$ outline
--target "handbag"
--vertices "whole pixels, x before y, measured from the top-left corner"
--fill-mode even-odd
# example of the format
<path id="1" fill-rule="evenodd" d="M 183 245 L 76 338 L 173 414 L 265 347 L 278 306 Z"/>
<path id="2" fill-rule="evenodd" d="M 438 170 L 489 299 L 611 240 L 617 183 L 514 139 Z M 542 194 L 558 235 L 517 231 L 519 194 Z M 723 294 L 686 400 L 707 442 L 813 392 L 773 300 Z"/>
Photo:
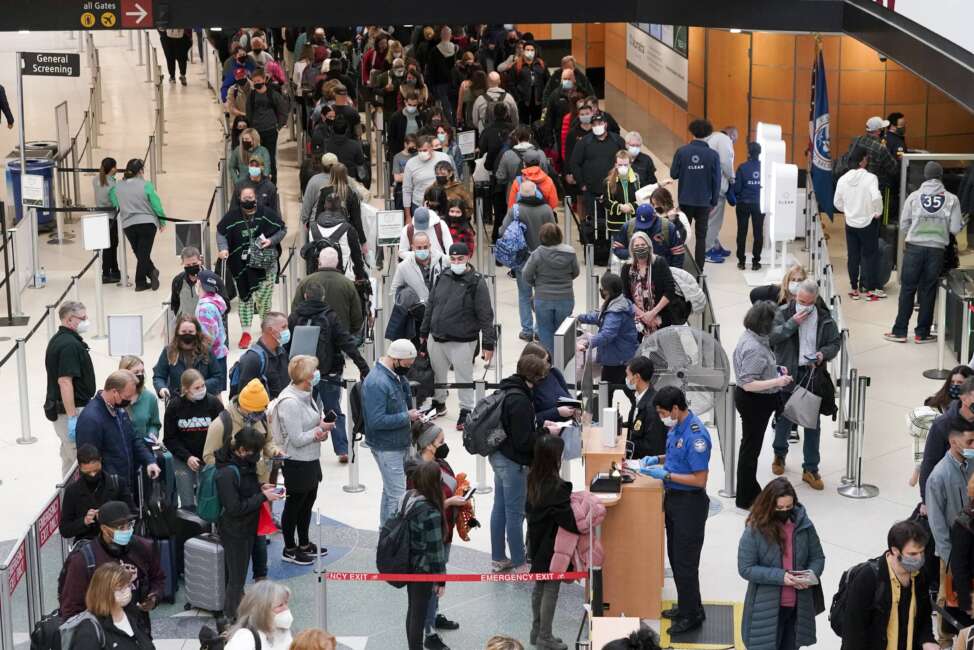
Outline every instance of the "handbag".
<path id="1" fill-rule="evenodd" d="M 816 429 L 819 425 L 819 416 L 822 398 L 810 391 L 816 370 L 812 369 L 803 385 L 796 385 L 783 410 L 783 416 L 792 422 L 807 429 Z"/>
<path id="2" fill-rule="evenodd" d="M 248 254 L 247 263 L 248 267 L 267 271 L 275 266 L 277 259 L 277 252 L 275 246 L 269 246 L 265 248 L 260 247 L 260 238 L 251 238 Z"/>

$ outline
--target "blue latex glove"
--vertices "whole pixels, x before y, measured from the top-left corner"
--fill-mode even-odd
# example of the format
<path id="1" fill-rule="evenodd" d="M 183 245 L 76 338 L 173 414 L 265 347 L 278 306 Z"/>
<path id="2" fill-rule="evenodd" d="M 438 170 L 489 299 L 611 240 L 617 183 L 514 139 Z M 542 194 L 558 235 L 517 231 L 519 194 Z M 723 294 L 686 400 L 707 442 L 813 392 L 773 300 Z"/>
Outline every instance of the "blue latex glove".
<path id="1" fill-rule="evenodd" d="M 75 442 L 76 436 L 76 431 L 78 416 L 69 416 L 67 423 L 67 436 L 70 442 Z"/>
<path id="2" fill-rule="evenodd" d="M 657 465 L 652 467 L 641 469 L 640 472 L 645 475 L 647 475 L 655 479 L 663 480 L 666 476 L 668 472 L 661 466 Z"/>
<path id="3" fill-rule="evenodd" d="M 643 469 L 656 465 L 660 464 L 658 456 L 646 456 L 641 459 L 640 464 Z"/>

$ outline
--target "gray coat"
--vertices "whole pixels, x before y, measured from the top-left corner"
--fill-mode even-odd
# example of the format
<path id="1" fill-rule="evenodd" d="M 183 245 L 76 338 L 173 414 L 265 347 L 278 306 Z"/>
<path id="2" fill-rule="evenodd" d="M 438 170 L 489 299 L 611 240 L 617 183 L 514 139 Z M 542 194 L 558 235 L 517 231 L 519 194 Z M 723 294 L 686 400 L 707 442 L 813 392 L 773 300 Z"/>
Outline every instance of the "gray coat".
<path id="1" fill-rule="evenodd" d="M 573 280 L 581 273 L 576 253 L 573 247 L 567 244 L 560 244 L 555 246 L 541 245 L 533 251 L 523 268 L 523 276 L 527 284 L 535 288 L 535 297 L 540 300 L 574 300 Z"/>
<path id="2" fill-rule="evenodd" d="M 742 535 L 738 551 L 738 572 L 748 583 L 742 620 L 742 640 L 747 650 L 777 650 L 776 639 L 781 593 L 785 572 L 782 566 L 782 555 L 780 547 L 749 526 Z M 795 524 L 793 548 L 794 570 L 810 570 L 820 577 L 824 570 L 825 559 L 818 535 L 803 506 L 795 504 Z M 797 647 L 815 646 L 816 642 L 815 616 L 812 589 L 797 590 L 797 607 L 796 630 Z"/>
<path id="3" fill-rule="evenodd" d="M 799 327 L 793 319 L 796 312 L 795 300 L 783 305 L 777 310 L 772 331 L 769 337 L 769 342 L 775 354 L 778 364 L 787 367 L 790 375 L 796 378 L 799 365 Z M 824 355 L 823 365 L 834 358 L 839 352 L 841 341 L 839 331 L 829 311 L 824 307 L 824 303 L 820 300 L 816 301 L 817 316 L 816 350 Z"/>

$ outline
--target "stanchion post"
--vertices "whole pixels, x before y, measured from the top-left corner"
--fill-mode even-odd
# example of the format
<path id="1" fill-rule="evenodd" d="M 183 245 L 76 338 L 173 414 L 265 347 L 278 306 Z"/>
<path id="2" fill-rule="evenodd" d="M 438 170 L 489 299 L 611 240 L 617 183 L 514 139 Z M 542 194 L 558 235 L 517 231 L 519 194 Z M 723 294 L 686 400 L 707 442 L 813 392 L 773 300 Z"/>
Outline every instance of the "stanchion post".
<path id="1" fill-rule="evenodd" d="M 43 598 L 43 583 L 42 585 L 40 547 L 37 532 L 37 522 L 35 521 L 28 530 L 25 547 L 26 581 L 29 629 L 32 629 L 42 616 Z"/>
<path id="2" fill-rule="evenodd" d="M 736 493 L 737 448 L 736 417 L 734 402 L 734 396 L 735 384 L 731 383 L 725 390 L 722 400 L 723 412 L 723 421 L 725 431 L 718 430 L 724 470 L 724 487 L 717 492 L 720 496 L 726 498 L 734 498 Z"/>
<path id="3" fill-rule="evenodd" d="M 970 334 L 971 330 L 971 309 L 974 304 L 963 300 L 961 310 L 962 315 L 961 322 L 961 339 L 959 359 L 962 363 L 968 362 L 971 358 Z M 944 336 L 944 333 L 937 332 L 940 337 Z"/>
<path id="4" fill-rule="evenodd" d="M 936 380 L 944 380 L 949 376 L 950 370 L 945 367 L 946 323 L 946 306 L 947 298 L 946 279 L 941 279 L 938 285 L 937 300 L 937 311 L 936 318 L 937 334 L 938 362 L 936 368 L 926 370 L 921 374 L 926 378 Z M 966 339 L 969 335 L 967 330 L 963 330 L 962 339 Z M 966 357 L 961 357 L 961 361 L 965 362 L 970 359 Z"/>
<path id="5" fill-rule="evenodd" d="M 854 461 L 856 456 L 855 446 L 857 441 L 859 401 L 859 394 L 857 390 L 858 382 L 858 372 L 857 368 L 851 368 L 848 377 L 842 380 L 848 382 L 849 398 L 848 426 L 845 474 L 839 479 L 843 485 L 852 483 L 854 479 L 855 469 Z"/>
<path id="6" fill-rule="evenodd" d="M 598 388 L 598 403 L 599 407 L 596 412 L 593 412 L 593 419 L 597 422 L 600 427 L 606 426 L 606 423 L 602 422 L 602 417 L 605 408 L 609 408 L 613 405 L 610 404 L 610 391 L 608 381 L 600 380 Z"/>
<path id="7" fill-rule="evenodd" d="M 487 477 L 486 468 L 487 460 L 485 456 L 477 455 L 475 477 L 478 493 L 487 494 L 492 492 L 492 488 L 487 485 Z M 480 403 L 486 396 L 486 382 L 482 380 L 474 382 L 475 392 L 475 402 Z"/>
<path id="8" fill-rule="evenodd" d="M 146 82 L 152 82 L 152 69 L 153 67 L 151 53 L 151 43 L 149 33 L 147 32 L 143 32 L 145 43 L 145 48 Z"/>
<path id="9" fill-rule="evenodd" d="M 128 287 L 132 286 L 129 278 L 127 266 L 127 241 L 124 235 L 124 230 L 122 224 L 122 219 L 116 217 L 115 221 L 118 234 L 119 249 L 118 260 L 120 268 L 120 281 L 118 286 L 123 287 Z"/>
<path id="10" fill-rule="evenodd" d="M 12 595 L 9 588 L 10 578 L 10 567 L 4 567 L 0 572 L 0 645 L 4 648 L 15 648 L 14 640 L 13 619 L 12 613 L 13 609 Z"/>
<path id="11" fill-rule="evenodd" d="M 564 242 L 574 247 L 573 240 L 573 221 L 571 203 L 571 198 L 566 196 L 564 200 L 564 215 L 565 219 L 564 232 Z"/>
<path id="12" fill-rule="evenodd" d="M 21 426 L 20 436 L 17 440 L 17 444 L 33 444 L 37 442 L 37 438 L 31 436 L 30 403 L 28 391 L 28 383 L 26 349 L 27 341 L 23 338 L 16 338 L 17 371 L 18 375 L 18 390 Z"/>
<path id="13" fill-rule="evenodd" d="M 94 278 L 95 290 L 95 314 L 96 318 L 94 339 L 99 340 L 107 338 L 107 329 L 105 321 L 105 315 L 102 282 L 99 276 L 99 270 L 91 274 Z M 102 262 L 103 250 L 98 249 L 96 253 L 97 256 L 96 269 L 102 269 Z"/>
<path id="14" fill-rule="evenodd" d="M 853 483 L 838 487 L 839 494 L 848 498 L 861 499 L 872 498 L 879 495 L 879 488 L 874 485 L 862 483 L 863 455 L 865 428 L 866 393 L 870 382 L 870 377 L 860 376 L 855 389 L 858 394 L 858 411 L 857 415 L 858 425 L 856 431 L 856 455 L 854 462 Z"/>
<path id="15" fill-rule="evenodd" d="M 594 274 L 594 246 L 591 244 L 586 244 L 584 249 L 585 265 L 586 305 L 586 311 L 591 311 L 596 309 L 596 299 L 591 282 L 591 278 Z"/>
<path id="16" fill-rule="evenodd" d="M 48 341 L 56 334 L 56 315 L 54 311 L 57 305 L 48 305 L 45 307 L 46 329 Z"/>
<path id="17" fill-rule="evenodd" d="M 847 438 L 849 434 L 849 410 L 848 406 L 849 392 L 849 355 L 848 342 L 849 334 L 848 329 L 844 328 L 841 332 L 840 337 L 840 345 L 839 360 L 840 364 L 839 379 L 839 388 L 837 421 L 838 425 L 833 434 L 835 438 Z"/>
<path id="18" fill-rule="evenodd" d="M 359 476 L 359 456 L 357 448 L 358 443 L 354 434 L 355 424 L 352 420 L 351 409 L 347 408 L 345 412 L 349 414 L 346 420 L 346 432 L 350 456 L 348 466 L 348 484 L 341 489 L 348 493 L 358 493 L 365 490 L 365 486 L 360 483 Z M 357 382 L 354 380 L 350 379 L 346 381 L 346 395 L 350 396 L 353 388 Z"/>

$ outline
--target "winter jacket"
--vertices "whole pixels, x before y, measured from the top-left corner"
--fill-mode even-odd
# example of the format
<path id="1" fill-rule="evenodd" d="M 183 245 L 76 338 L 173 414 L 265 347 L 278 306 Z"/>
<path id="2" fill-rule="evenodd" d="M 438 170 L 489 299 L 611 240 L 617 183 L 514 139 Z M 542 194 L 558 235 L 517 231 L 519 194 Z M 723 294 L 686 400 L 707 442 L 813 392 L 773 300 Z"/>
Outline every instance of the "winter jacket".
<path id="1" fill-rule="evenodd" d="M 670 267 L 682 268 L 686 250 L 685 243 L 687 238 L 685 230 L 679 218 L 672 218 L 658 215 L 654 213 L 649 221 L 644 222 L 634 217 L 629 219 L 612 237 L 613 244 L 617 242 L 622 246 L 611 248 L 615 257 L 623 261 L 629 259 L 629 245 L 633 234 L 638 231 L 644 232 L 648 235 L 653 246 L 654 257 L 662 257 Z"/>
<path id="2" fill-rule="evenodd" d="M 625 149 L 625 142 L 619 135 L 607 130 L 604 136 L 601 140 L 591 132 L 585 136 L 574 146 L 569 164 L 569 171 L 573 176 L 578 186 L 597 196 L 604 192 L 606 177 L 614 165 L 617 152 Z"/>
<path id="3" fill-rule="evenodd" d="M 392 114 L 387 123 L 386 131 L 387 135 L 387 150 L 393 156 L 404 149 L 406 132 L 408 124 L 408 118 L 401 110 Z M 420 110 L 413 115 L 419 129 L 422 129 L 425 125 L 425 121 Z"/>
<path id="4" fill-rule="evenodd" d="M 227 344 L 227 335 L 223 318 L 227 310 L 227 302 L 217 293 L 206 293 L 198 300 L 195 315 L 204 334 L 211 338 L 212 342 L 210 351 L 216 359 L 223 359 L 227 357 L 229 350 Z"/>
<path id="5" fill-rule="evenodd" d="M 622 366 L 634 357 L 639 344 L 639 339 L 634 320 L 635 308 L 631 301 L 623 295 L 619 295 L 610 302 L 604 311 L 596 310 L 579 316 L 579 322 L 587 324 L 595 324 L 599 326 L 599 331 L 589 339 L 589 346 L 596 349 L 596 362 L 603 366 Z"/>
<path id="6" fill-rule="evenodd" d="M 304 190 L 300 215 L 302 224 L 307 225 L 314 219 L 322 189 L 331 185 L 330 173 L 321 172 L 310 177 Z"/>
<path id="7" fill-rule="evenodd" d="M 521 272 L 526 283 L 534 288 L 536 300 L 574 300 L 573 280 L 579 276 L 580 268 L 576 252 L 571 245 L 562 243 L 554 246 L 540 245 L 532 251 Z"/>
<path id="8" fill-rule="evenodd" d="M 517 103 L 513 96 L 502 88 L 496 87 L 487 89 L 485 93 L 475 100 L 471 109 L 473 126 L 482 135 L 486 127 L 495 119 L 491 113 L 494 104 L 501 102 L 507 106 L 509 117 L 514 123 L 518 123 L 518 110 Z"/>
<path id="9" fill-rule="evenodd" d="M 351 333 L 359 332 L 362 328 L 364 317 L 360 297 L 354 282 L 347 277 L 337 269 L 322 269 L 309 275 L 300 282 L 298 286 L 291 304 L 290 312 L 294 312 L 303 301 L 305 292 L 310 285 L 320 285 L 324 291 L 324 300 L 333 311 L 342 325 Z"/>
<path id="10" fill-rule="evenodd" d="M 722 177 L 720 156 L 703 140 L 694 140 L 688 144 L 681 146 L 674 155 L 670 170 L 671 178 L 679 181 L 678 194 L 678 201 L 681 206 L 704 207 L 716 207 L 721 193 Z"/>
<path id="11" fill-rule="evenodd" d="M 559 399 L 565 397 L 571 397 L 567 383 L 561 371 L 553 366 L 545 378 L 532 387 L 532 401 L 535 411 L 535 421 L 540 427 L 546 421 L 563 421 L 567 420 L 558 413 Z"/>
<path id="12" fill-rule="evenodd" d="M 776 542 L 772 542 L 754 528 L 747 526 L 742 534 L 738 550 L 738 573 L 748 584 L 745 598 L 741 632 L 744 644 L 750 650 L 777 650 L 776 637 L 778 630 L 777 622 L 785 573 L 782 567 L 782 550 Z M 792 547 L 793 571 L 810 570 L 819 578 L 824 571 L 825 557 L 818 535 L 803 506 L 795 503 L 793 514 L 794 528 Z M 811 589 L 796 590 L 796 647 L 811 647 L 817 643 L 813 593 Z"/>
<path id="13" fill-rule="evenodd" d="M 893 179 L 898 179 L 899 165 L 896 159 L 892 156 L 882 140 L 869 134 L 861 134 L 852 141 L 848 150 L 852 152 L 859 148 L 865 149 L 868 153 L 868 171 L 872 173 L 878 177 L 881 188 L 889 187 Z"/>
<path id="14" fill-rule="evenodd" d="M 974 522 L 969 504 L 953 521 L 950 531 L 951 551 L 949 565 L 954 591 L 956 593 L 958 609 L 965 611 L 970 610 L 972 605 L 972 581 L 974 581 Z"/>
<path id="15" fill-rule="evenodd" d="M 359 352 L 355 339 L 342 324 L 336 313 L 326 302 L 315 300 L 303 300 L 288 318 L 288 326 L 293 335 L 294 329 L 300 325 L 320 326 L 320 330 L 316 353 L 319 363 L 318 368 L 323 376 L 343 373 L 345 362 L 342 352 L 349 356 L 358 368 L 363 378 L 368 372 L 368 365 Z"/>
<path id="16" fill-rule="evenodd" d="M 411 390 L 407 379 L 394 373 L 379 361 L 363 382 L 361 390 L 362 414 L 366 441 L 369 447 L 383 451 L 405 451 L 411 444 L 409 411 L 411 407 Z"/>
<path id="17" fill-rule="evenodd" d="M 522 58 L 517 59 L 514 65 L 508 72 L 510 79 L 510 86 L 520 105 L 527 106 L 543 106 L 544 89 L 548 81 L 550 74 L 542 59 L 536 56 L 530 64 Z"/>
<path id="18" fill-rule="evenodd" d="M 946 562 L 951 555 L 950 536 L 950 528 L 954 520 L 963 510 L 969 501 L 967 494 L 967 485 L 974 472 L 974 463 L 968 462 L 962 464 L 948 451 L 934 468 L 928 478 L 926 485 L 926 501 L 927 515 L 935 547 L 936 556 Z"/>
<path id="19" fill-rule="evenodd" d="M 222 510 L 218 523 L 220 535 L 238 539 L 245 539 L 256 535 L 261 508 L 266 499 L 261 489 L 261 481 L 258 477 L 255 463 L 242 459 L 231 452 L 227 452 L 223 461 L 217 463 L 216 486 Z"/>
<path id="20" fill-rule="evenodd" d="M 181 390 L 181 378 L 183 373 L 190 368 L 196 369 L 203 375 L 208 394 L 218 394 L 226 389 L 226 377 L 212 352 L 207 352 L 206 356 L 197 358 L 191 367 L 187 364 L 185 355 L 181 353 L 173 364 L 168 361 L 168 346 L 162 349 L 158 360 L 153 369 L 153 376 L 152 383 L 157 396 L 163 388 L 168 389 L 171 396 L 179 394 Z"/>
<path id="21" fill-rule="evenodd" d="M 147 631 L 143 629 L 138 617 L 124 611 L 134 634 L 130 636 L 116 626 L 111 616 L 97 617 L 104 636 L 104 645 L 100 644 L 101 638 L 92 623 L 82 623 L 74 634 L 69 650 L 90 650 L 94 648 L 110 648 L 114 650 L 153 650 L 155 647 Z"/>
<path id="22" fill-rule="evenodd" d="M 935 466 L 943 459 L 949 448 L 948 436 L 951 430 L 966 431 L 974 430 L 974 421 L 967 420 L 960 412 L 961 403 L 957 400 L 953 400 L 949 406 L 946 412 L 935 418 L 927 434 L 919 474 L 919 482 L 921 501 L 925 502 L 926 483 Z"/>
<path id="23" fill-rule="evenodd" d="M 531 465 L 536 438 L 544 431 L 536 425 L 536 417 L 532 400 L 532 391 L 521 376 L 514 374 L 502 380 L 498 389 L 504 391 L 505 395 L 501 410 L 501 425 L 507 436 L 495 452 L 520 465 L 526 467 Z"/>
<path id="24" fill-rule="evenodd" d="M 900 220 L 900 232 L 905 234 L 905 243 L 926 247 L 943 249 L 949 244 L 949 234 L 957 234 L 963 226 L 959 197 L 945 190 L 942 180 L 936 179 L 923 181 L 919 189 L 910 194 L 902 206 Z"/>
<path id="25" fill-rule="evenodd" d="M 476 241 L 476 234 L 469 220 L 464 218 L 455 219 L 448 217 L 447 221 L 452 239 L 454 243 L 461 243 L 466 245 L 471 256 L 475 254 L 477 242 Z"/>
<path id="26" fill-rule="evenodd" d="M 792 319 L 796 312 L 796 303 L 793 301 L 779 307 L 776 313 L 773 328 L 769 338 L 769 343 L 774 351 L 778 365 L 785 366 L 792 377 L 797 377 L 799 365 L 799 325 Z M 822 367 L 838 355 L 841 340 L 837 326 L 830 313 L 821 302 L 816 302 L 817 322 L 816 345 L 817 351 L 823 354 Z"/>
<path id="27" fill-rule="evenodd" d="M 429 295 L 430 287 L 434 285 L 440 274 L 449 268 L 449 258 L 431 249 L 429 263 L 431 282 L 430 286 L 426 284 L 423 273 L 415 258 L 415 253 L 406 251 L 397 267 L 390 289 L 390 294 L 394 299 L 401 288 L 408 287 L 415 292 L 420 302 L 427 302 Z"/>
<path id="28" fill-rule="evenodd" d="M 605 507 L 599 498 L 587 491 L 571 493 L 571 506 L 577 532 L 559 526 L 554 543 L 553 554 L 549 566 L 550 572 L 564 572 L 572 568 L 576 571 L 587 572 L 590 566 L 601 567 L 603 559 L 603 549 L 600 539 L 590 536 L 592 527 L 601 525 L 606 513 Z"/>
<path id="29" fill-rule="evenodd" d="M 425 231 L 428 235 L 431 243 L 431 253 L 447 256 L 450 247 L 453 243 L 452 235 L 446 222 L 429 209 L 429 224 Z M 405 254 L 412 250 L 411 240 L 416 231 L 415 223 L 404 225 L 400 235 L 399 251 L 400 259 L 404 259 Z"/>
<path id="30" fill-rule="evenodd" d="M 293 461 L 318 461 L 320 457 L 320 441 L 316 440 L 316 432 L 321 420 L 322 412 L 320 404 L 315 399 L 312 391 L 305 391 L 298 388 L 292 383 L 282 391 L 276 402 L 274 412 L 268 414 L 274 424 L 272 427 L 275 445 L 279 448 Z"/>
<path id="31" fill-rule="evenodd" d="M 448 201 L 456 199 L 462 200 L 465 206 L 467 215 L 474 215 L 474 205 L 473 198 L 465 185 L 458 180 L 455 179 L 444 186 Z"/>
<path id="32" fill-rule="evenodd" d="M 346 134 L 335 134 L 324 141 L 324 153 L 334 153 L 339 161 L 346 166 L 349 175 L 359 181 L 365 180 L 359 177 L 358 167 L 366 164 L 366 159 L 363 152 L 361 141 L 357 138 L 350 137 Z"/>
<path id="33" fill-rule="evenodd" d="M 451 270 L 441 273 L 428 298 L 427 306 L 421 328 L 421 337 L 426 338 L 430 336 L 437 341 L 450 341 L 467 342 L 476 341 L 480 335 L 482 349 L 493 351 L 495 344 L 494 314 L 489 291 L 482 275 L 469 268 L 465 273 L 458 275 Z"/>
<path id="34" fill-rule="evenodd" d="M 734 193 L 739 204 L 760 204 L 761 180 L 761 166 L 760 161 L 756 158 L 749 158 L 746 162 L 742 163 L 738 168 L 736 173 L 734 185 Z"/>
<path id="35" fill-rule="evenodd" d="M 534 503 L 529 499 L 525 500 L 524 509 L 528 534 L 528 555 L 531 559 L 531 571 L 544 573 L 557 570 L 549 567 L 554 562 L 556 541 L 560 528 L 572 533 L 579 534 L 575 514 L 572 508 L 572 483 L 558 479 L 552 479 L 544 486 L 538 502 Z M 563 552 L 566 545 L 563 540 Z M 562 572 L 566 569 L 556 569 Z M 568 558 L 563 561 L 567 564 Z"/>
<path id="36" fill-rule="evenodd" d="M 482 131 L 478 140 L 478 148 L 480 155 L 485 156 L 484 163 L 484 168 L 495 176 L 499 162 L 508 153 L 505 149 L 514 126 L 511 120 L 505 121 L 495 121 L 487 125 Z M 503 184 L 500 189 L 505 190 Z"/>
<path id="37" fill-rule="evenodd" d="M 99 391 L 79 414 L 76 429 L 76 443 L 79 448 L 85 444 L 92 444 L 101 453 L 103 470 L 107 473 L 117 475 L 126 487 L 130 488 L 135 485 L 136 472 L 140 468 L 156 463 L 155 457 L 144 441 L 136 438 L 128 415 L 124 409 L 116 408 L 113 415 L 103 398 L 103 391 Z"/>
<path id="38" fill-rule="evenodd" d="M 203 462 L 208 465 L 227 461 L 223 453 L 228 451 L 233 442 L 233 436 L 245 426 L 249 426 L 264 434 L 265 438 L 265 445 L 262 451 L 262 457 L 271 458 L 280 455 L 280 451 L 274 444 L 264 418 L 252 423 L 246 423 L 235 399 L 229 403 L 225 409 L 230 417 L 231 429 L 230 433 L 225 431 L 222 417 L 214 417 L 208 429 L 203 451 Z M 261 461 L 258 465 L 258 476 L 263 483 L 269 478 L 270 469 L 267 463 Z"/>
<path id="39" fill-rule="evenodd" d="M 252 239 L 258 239 L 262 234 L 277 246 L 286 234 L 286 227 L 278 214 L 258 205 L 255 213 L 248 218 L 240 209 L 230 209 L 221 219 L 217 226 L 217 238 L 218 250 L 228 250 L 227 265 L 232 276 L 240 298 L 245 301 L 251 296 L 253 289 L 263 281 L 267 274 L 264 270 L 249 267 L 244 257 L 249 254 Z"/>
<path id="40" fill-rule="evenodd" d="M 64 539 L 80 538 L 94 539 L 100 534 L 100 527 L 97 520 L 89 524 L 83 523 L 88 511 L 92 509 L 96 510 L 107 501 L 121 501 L 132 504 L 132 495 L 129 489 L 119 480 L 118 476 L 101 471 L 96 485 L 91 486 L 81 477 L 68 484 L 65 489 L 61 505 L 61 517 L 58 531 Z"/>
<path id="41" fill-rule="evenodd" d="M 604 185 L 603 196 L 606 204 L 607 222 L 607 228 L 609 232 L 614 234 L 622 229 L 628 219 L 635 216 L 637 205 L 635 194 L 640 187 L 640 179 L 634 170 L 630 168 L 626 176 L 618 179 L 614 186 L 610 186 L 607 179 Z M 623 212 L 623 206 L 628 205 L 631 209 L 630 213 Z"/>
<path id="42" fill-rule="evenodd" d="M 641 152 L 631 162 L 631 168 L 638 175 L 639 181 L 639 187 L 643 187 L 649 185 L 658 183 L 655 164 L 652 158 L 645 153 Z"/>
<path id="43" fill-rule="evenodd" d="M 509 208 L 498 232 L 501 238 L 516 215 L 521 223 L 525 224 L 524 235 L 528 250 L 532 251 L 540 246 L 540 228 L 547 223 L 556 223 L 555 215 L 552 208 L 537 196 L 526 197 L 518 195 L 517 202 Z"/>
<path id="44" fill-rule="evenodd" d="M 508 196 L 508 207 L 511 208 L 516 202 L 520 200 L 520 184 L 522 178 L 535 182 L 538 191 L 543 199 L 553 211 L 557 209 L 559 203 L 557 189 L 553 181 L 547 173 L 537 166 L 531 166 L 523 169 L 520 175 L 515 176 L 510 185 Z"/>
<path id="45" fill-rule="evenodd" d="M 186 463 L 191 456 L 203 460 L 205 444 L 209 427 L 224 409 L 222 402 L 216 395 L 207 394 L 203 400 L 194 401 L 177 393 L 167 405 L 164 417 L 164 444 L 174 457 Z"/>
<path id="46" fill-rule="evenodd" d="M 239 207 L 239 195 L 243 189 L 249 188 L 255 191 L 257 203 L 281 215 L 280 195 L 277 188 L 268 176 L 264 175 L 256 181 L 252 180 L 249 174 L 249 160 L 247 176 L 237 181 L 234 188 L 234 192 L 231 201 L 231 207 Z"/>
<path id="47" fill-rule="evenodd" d="M 596 94 L 591 82 L 580 68 L 576 67 L 574 70 L 575 87 L 583 97 L 590 97 Z M 553 94 L 561 92 L 561 70 L 551 76 L 545 88 L 544 97 L 544 103 L 547 104 Z"/>
<path id="48" fill-rule="evenodd" d="M 175 276 L 172 282 L 170 300 L 170 309 L 173 315 L 177 316 L 183 313 L 195 315 L 195 304 L 191 310 L 183 311 L 183 290 L 191 291 L 195 298 L 195 285 L 190 285 L 187 279 L 187 273 L 184 271 Z M 224 281 L 218 275 L 217 282 L 217 292 L 222 298 L 226 307 L 224 318 L 230 309 L 230 302 Z"/>
<path id="49" fill-rule="evenodd" d="M 839 178 L 835 188 L 833 203 L 835 208 L 844 213 L 846 225 L 853 228 L 864 228 L 870 225 L 875 217 L 882 216 L 883 210 L 883 202 L 876 176 L 862 167 L 848 171 Z"/>

